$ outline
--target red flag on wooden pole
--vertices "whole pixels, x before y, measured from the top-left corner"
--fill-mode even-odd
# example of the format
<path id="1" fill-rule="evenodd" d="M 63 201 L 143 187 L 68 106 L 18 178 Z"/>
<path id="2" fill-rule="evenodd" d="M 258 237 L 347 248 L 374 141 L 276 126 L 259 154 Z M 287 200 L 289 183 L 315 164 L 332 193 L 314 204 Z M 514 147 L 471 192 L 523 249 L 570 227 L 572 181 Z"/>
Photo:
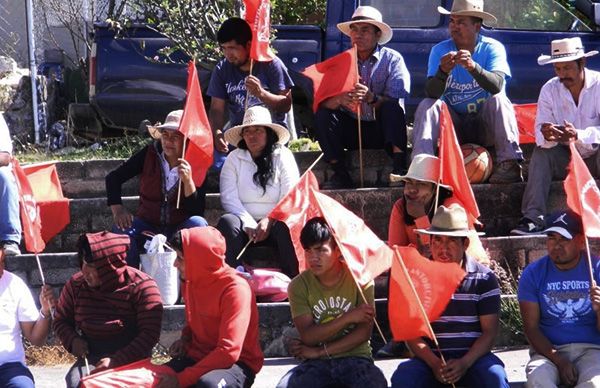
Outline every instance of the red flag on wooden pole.
<path id="1" fill-rule="evenodd" d="M 352 48 L 341 53 L 327 60 L 313 65 L 307 68 L 301 73 L 311 79 L 313 83 L 314 94 L 313 111 L 317 111 L 319 104 L 326 99 L 344 92 L 348 92 L 354 89 L 355 84 L 359 82 L 356 47 L 354 45 Z"/>
<path id="2" fill-rule="evenodd" d="M 245 19 L 250 26 L 252 31 L 252 40 L 250 54 L 251 59 L 261 62 L 268 62 L 273 60 L 275 56 L 270 46 L 270 23 L 270 0 L 244 0 L 245 8 Z"/>
<path id="3" fill-rule="evenodd" d="M 23 169 L 21 168 L 17 159 L 12 158 L 12 170 L 15 176 L 18 188 L 19 194 L 20 212 L 26 250 L 35 253 L 41 253 L 45 248 L 45 243 L 41 234 L 41 222 L 39 210 L 35 200 L 31 186 Z"/>
<path id="4" fill-rule="evenodd" d="M 459 200 L 463 205 L 467 213 L 475 220 L 479 219 L 480 213 L 472 189 L 465 170 L 462 152 L 455 133 L 451 116 L 446 104 L 442 102 L 442 108 L 440 118 L 440 144 L 439 148 L 440 166 L 440 176 L 441 182 L 453 188 L 453 196 Z"/>
<path id="5" fill-rule="evenodd" d="M 527 104 L 513 104 L 514 109 L 518 128 L 519 132 L 519 144 L 535 143 L 535 122 L 537 110 L 537 103 L 531 103 Z"/>

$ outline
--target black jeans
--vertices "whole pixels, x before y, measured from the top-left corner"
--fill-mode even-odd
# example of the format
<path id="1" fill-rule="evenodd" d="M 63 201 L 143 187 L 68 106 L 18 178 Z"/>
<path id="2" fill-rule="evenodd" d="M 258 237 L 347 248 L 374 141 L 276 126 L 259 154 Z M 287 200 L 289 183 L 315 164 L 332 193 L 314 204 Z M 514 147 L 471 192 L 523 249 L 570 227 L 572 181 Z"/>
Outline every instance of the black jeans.
<path id="1" fill-rule="evenodd" d="M 200 378 L 196 384 L 196 387 L 201 388 L 211 388 L 223 386 L 230 388 L 250 388 L 254 382 L 255 374 L 252 370 L 242 363 L 239 362 L 234 364 L 229 369 L 216 369 L 206 373 Z M 189 367 L 194 365 L 198 362 L 188 357 L 184 357 L 179 359 L 173 359 L 164 365 L 169 367 L 178 373 Z M 224 380 L 225 385 L 222 384 Z"/>

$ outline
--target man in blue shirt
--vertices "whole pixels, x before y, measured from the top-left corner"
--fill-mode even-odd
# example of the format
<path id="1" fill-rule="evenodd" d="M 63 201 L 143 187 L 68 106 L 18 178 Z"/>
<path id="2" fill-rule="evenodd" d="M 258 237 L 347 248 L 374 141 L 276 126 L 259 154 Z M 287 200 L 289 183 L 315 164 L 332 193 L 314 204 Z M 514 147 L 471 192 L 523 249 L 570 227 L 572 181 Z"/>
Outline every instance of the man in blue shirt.
<path id="1" fill-rule="evenodd" d="M 483 11 L 483 0 L 455 0 L 450 12 L 438 6 L 439 13 L 450 15 L 449 31 L 452 38 L 435 45 L 430 52 L 426 85 L 427 98 L 420 103 L 415 114 L 413 141 L 413 156 L 421 153 L 434 154 L 439 136 L 440 116 L 442 103 L 446 103 L 451 114 L 459 143 L 474 143 L 484 146 L 494 146 L 496 155 L 496 161 L 493 173 L 490 178 L 490 183 L 506 183 L 522 181 L 521 164 L 523 157 L 518 142 L 518 129 L 513 106 L 505 94 L 506 82 L 511 76 L 504 46 L 496 40 L 480 35 L 480 29 L 484 22 L 495 23 L 496 19 L 493 15 Z"/>
<path id="2" fill-rule="evenodd" d="M 250 71 L 250 52 L 252 36 L 251 28 L 245 20 L 233 17 L 227 20 L 222 24 L 217 34 L 217 39 L 225 58 L 218 63 L 213 71 L 207 93 L 211 98 L 209 117 L 210 124 L 213 131 L 215 148 L 222 153 L 228 152 L 228 147 L 223 134 L 227 128 L 242 124 L 246 106 L 246 98 L 248 98 L 247 107 L 258 105 L 264 105 L 272 112 L 273 122 L 287 127 L 286 116 L 292 105 L 291 89 L 294 84 L 283 62 L 277 56 L 270 62 L 254 62 L 251 75 Z M 225 128 L 227 117 L 229 126 Z"/>
<path id="3" fill-rule="evenodd" d="M 315 115 L 316 136 L 327 160 L 334 171 L 332 178 L 323 184 L 322 188 L 332 189 L 353 187 L 353 183 L 345 165 L 345 156 L 344 149 L 358 149 L 358 123 L 356 109 L 360 104 L 362 148 L 385 148 L 393 157 L 392 174 L 397 178 L 406 172 L 406 155 L 407 141 L 404 102 L 410 91 L 410 75 L 402 57 L 397 51 L 381 46 L 391 40 L 392 32 L 390 26 L 383 22 L 381 13 L 375 8 L 368 6 L 360 6 L 355 11 L 350 21 L 337 24 L 339 30 L 350 38 L 351 44 L 357 46 L 358 66 L 360 80 L 352 91 L 328 98 L 321 103 Z"/>
<path id="4" fill-rule="evenodd" d="M 570 210 L 555 213 L 550 219 L 546 230 L 548 255 L 543 257 L 527 266 L 520 277 L 518 295 L 525 333 L 531 346 L 531 358 L 526 368 L 527 385 L 531 387 L 556 387 L 560 384 L 568 386 L 600 386 L 600 289 L 597 285 L 600 280 L 600 262 L 597 257 L 592 257 L 591 266 L 593 272 L 592 281 L 585 246 L 585 238 L 580 217 Z"/>

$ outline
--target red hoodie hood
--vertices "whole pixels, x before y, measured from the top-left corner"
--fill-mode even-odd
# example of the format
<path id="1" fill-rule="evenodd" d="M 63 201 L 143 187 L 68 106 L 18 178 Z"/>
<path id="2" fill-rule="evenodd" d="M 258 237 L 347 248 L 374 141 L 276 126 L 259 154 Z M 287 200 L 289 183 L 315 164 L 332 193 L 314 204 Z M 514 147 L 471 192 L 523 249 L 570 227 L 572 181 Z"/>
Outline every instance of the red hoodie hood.
<path id="1" fill-rule="evenodd" d="M 182 237 L 183 253 L 185 264 L 185 277 L 186 283 L 191 283 L 195 285 L 202 285 L 213 281 L 219 278 L 222 274 L 228 270 L 232 270 L 225 262 L 226 243 L 225 239 L 219 231 L 213 227 L 197 227 L 189 229 L 183 229 L 181 232 Z"/>
<path id="2" fill-rule="evenodd" d="M 118 288 L 124 281 L 124 274 L 127 268 L 126 257 L 129 248 L 130 240 L 127 235 L 120 235 L 104 231 L 97 233 L 87 233 L 86 237 L 90 245 L 92 257 L 88 262 L 94 265 L 98 272 L 101 282 L 99 290 L 104 291 L 112 291 Z"/>

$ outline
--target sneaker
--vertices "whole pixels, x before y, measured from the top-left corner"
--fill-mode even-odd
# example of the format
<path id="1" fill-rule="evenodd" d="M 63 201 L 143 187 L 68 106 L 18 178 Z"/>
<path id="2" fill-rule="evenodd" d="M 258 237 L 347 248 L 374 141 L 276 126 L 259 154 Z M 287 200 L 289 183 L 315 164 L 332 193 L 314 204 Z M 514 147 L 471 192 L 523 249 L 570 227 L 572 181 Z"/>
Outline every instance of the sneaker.
<path id="1" fill-rule="evenodd" d="M 510 232 L 511 235 L 542 235 L 544 229 L 543 225 L 541 225 L 527 218 L 522 218 L 516 228 L 512 229 Z"/>
<path id="2" fill-rule="evenodd" d="M 8 256 L 13 256 L 20 255 L 21 253 L 19 246 L 16 242 L 10 241 L 3 241 L 1 244 L 5 255 Z"/>
<path id="3" fill-rule="evenodd" d="M 410 357 L 410 351 L 404 342 L 389 341 L 375 353 L 375 358 L 389 358 L 394 357 L 398 358 L 399 357 L 406 358 Z"/>
<path id="4" fill-rule="evenodd" d="M 496 165 L 492 174 L 489 179 L 489 183 L 510 183 L 523 182 L 522 169 L 521 164 L 516 160 L 507 160 L 502 162 L 501 162 Z"/>

